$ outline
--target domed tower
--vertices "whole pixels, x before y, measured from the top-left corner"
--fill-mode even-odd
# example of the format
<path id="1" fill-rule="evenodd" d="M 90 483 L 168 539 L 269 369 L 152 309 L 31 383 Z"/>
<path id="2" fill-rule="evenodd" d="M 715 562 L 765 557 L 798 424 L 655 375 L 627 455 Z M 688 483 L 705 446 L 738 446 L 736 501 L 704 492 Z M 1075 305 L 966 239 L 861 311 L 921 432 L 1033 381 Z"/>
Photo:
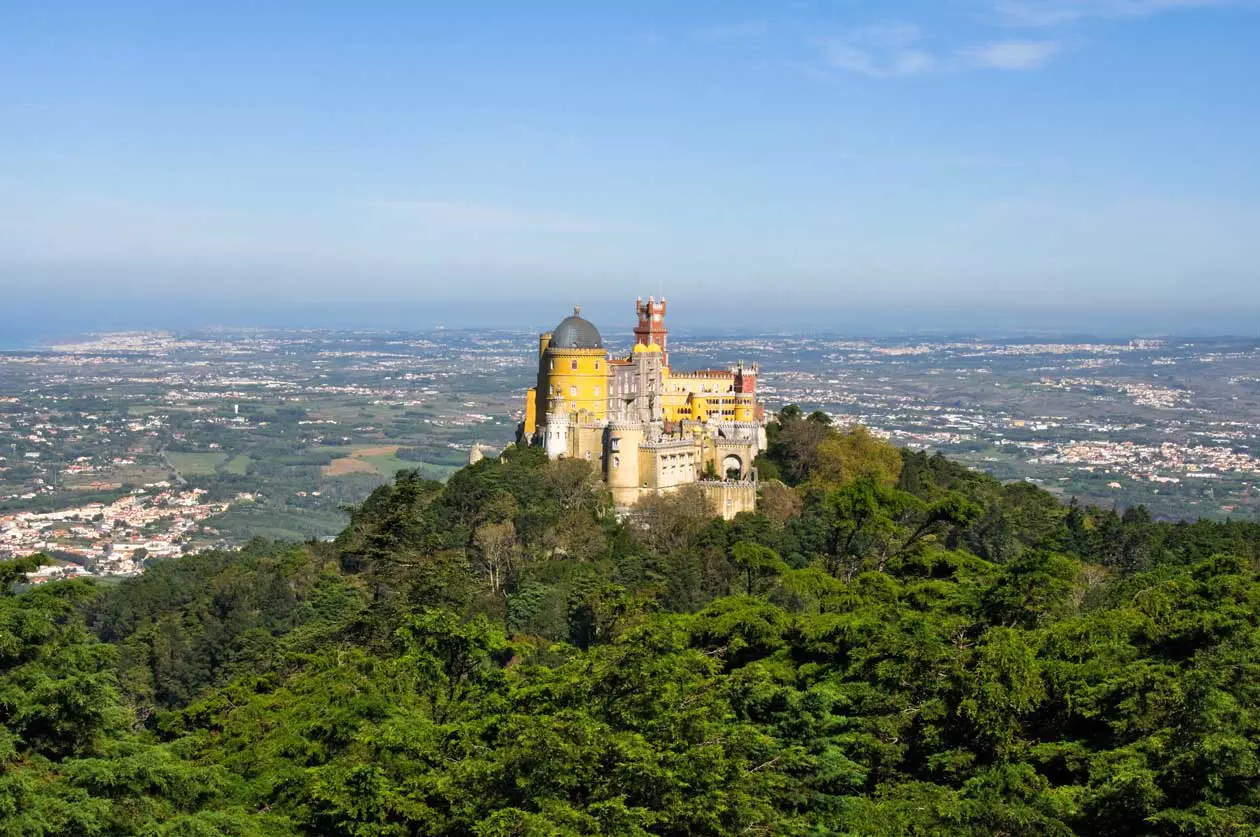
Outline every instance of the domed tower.
<path id="1" fill-rule="evenodd" d="M 573 314 L 563 319 L 553 331 L 540 337 L 539 367 L 533 409 L 527 409 L 526 435 L 534 435 L 551 417 L 558 418 L 581 413 L 587 420 L 600 421 L 606 419 L 608 398 L 608 370 L 607 357 L 599 331 L 592 323 L 580 316 L 580 308 L 575 306 Z"/>

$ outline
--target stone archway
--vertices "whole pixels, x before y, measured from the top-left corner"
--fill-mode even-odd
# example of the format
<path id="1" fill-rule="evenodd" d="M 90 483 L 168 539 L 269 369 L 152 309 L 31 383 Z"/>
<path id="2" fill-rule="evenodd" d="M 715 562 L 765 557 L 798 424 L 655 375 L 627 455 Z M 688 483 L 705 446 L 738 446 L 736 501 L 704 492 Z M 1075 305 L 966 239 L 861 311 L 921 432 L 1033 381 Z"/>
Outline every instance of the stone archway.
<path id="1" fill-rule="evenodd" d="M 741 479 L 743 475 L 743 464 L 741 458 L 734 454 L 727 454 L 722 461 L 722 468 L 721 472 L 724 478 L 729 479 Z"/>

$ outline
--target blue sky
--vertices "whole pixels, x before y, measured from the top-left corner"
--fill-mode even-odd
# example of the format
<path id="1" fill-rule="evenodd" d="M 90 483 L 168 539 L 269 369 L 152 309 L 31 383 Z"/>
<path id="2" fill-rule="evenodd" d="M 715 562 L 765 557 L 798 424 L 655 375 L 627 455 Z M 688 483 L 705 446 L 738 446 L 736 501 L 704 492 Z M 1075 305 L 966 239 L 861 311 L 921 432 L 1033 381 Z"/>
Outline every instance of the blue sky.
<path id="1" fill-rule="evenodd" d="M 351 324 L 419 317 L 418 323 L 542 321 L 576 299 L 602 315 L 625 319 L 628 297 L 663 291 L 680 307 L 737 324 L 844 323 L 869 316 L 945 327 L 958 312 L 985 310 L 1014 325 L 1057 311 L 1065 324 L 1151 312 L 1168 321 L 1254 316 L 1260 299 L 1260 6 L 1246 0 L 938 0 L 930 2 L 458 2 L 10 2 L 0 2 L 0 276 L 12 312 L 74 310 L 118 324 L 204 315 L 225 322 L 280 314 Z"/>

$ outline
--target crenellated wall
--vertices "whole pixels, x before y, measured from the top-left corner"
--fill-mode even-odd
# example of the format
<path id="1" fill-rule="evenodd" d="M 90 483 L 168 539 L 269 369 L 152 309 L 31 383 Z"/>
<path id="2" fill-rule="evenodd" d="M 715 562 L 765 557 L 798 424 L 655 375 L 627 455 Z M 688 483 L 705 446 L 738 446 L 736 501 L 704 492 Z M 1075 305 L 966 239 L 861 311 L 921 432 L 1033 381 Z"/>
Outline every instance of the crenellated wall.
<path id="1" fill-rule="evenodd" d="M 714 511 L 728 521 L 741 512 L 755 512 L 757 487 L 755 481 L 716 481 L 704 480 L 697 483 L 710 503 Z"/>

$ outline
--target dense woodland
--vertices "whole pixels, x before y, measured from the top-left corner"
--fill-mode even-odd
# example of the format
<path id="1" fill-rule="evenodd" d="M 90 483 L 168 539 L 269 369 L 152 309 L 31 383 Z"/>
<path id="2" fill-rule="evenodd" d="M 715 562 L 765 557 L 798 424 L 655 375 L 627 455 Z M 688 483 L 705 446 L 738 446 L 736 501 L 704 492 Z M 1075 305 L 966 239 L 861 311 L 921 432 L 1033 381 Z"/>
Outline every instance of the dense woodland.
<path id="1" fill-rule="evenodd" d="M 1118 512 L 1064 504 L 1028 483 L 1005 485 L 939 457 L 901 450 L 790 407 L 770 426 L 759 513 L 724 523 L 688 492 L 649 501 L 619 521 L 597 476 L 584 461 L 547 462 L 537 449 L 517 448 L 459 471 L 444 485 L 405 471 L 352 512 L 352 523 L 334 543 L 266 543 L 159 563 L 141 577 L 108 587 L 72 580 L 23 589 L 33 559 L 0 565 L 0 835 L 717 835 L 722 834 L 1239 835 L 1260 831 L 1260 525 L 1155 522 L 1140 508 Z"/>

